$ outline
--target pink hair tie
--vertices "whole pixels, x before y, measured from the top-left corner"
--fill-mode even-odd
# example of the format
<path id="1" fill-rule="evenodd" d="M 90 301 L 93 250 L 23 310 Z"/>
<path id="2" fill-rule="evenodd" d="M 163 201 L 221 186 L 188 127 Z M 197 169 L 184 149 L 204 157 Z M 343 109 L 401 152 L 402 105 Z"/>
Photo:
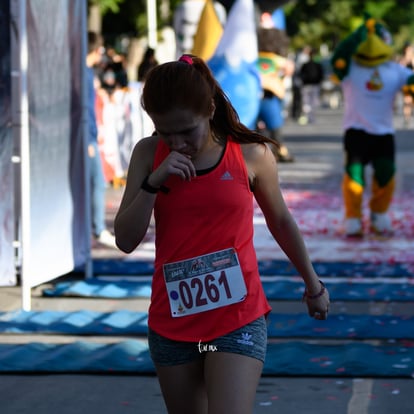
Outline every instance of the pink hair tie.
<path id="1" fill-rule="evenodd" d="M 184 62 L 190 65 L 194 64 L 193 63 L 193 61 L 191 57 L 187 55 L 182 55 L 179 59 L 179 61 Z"/>

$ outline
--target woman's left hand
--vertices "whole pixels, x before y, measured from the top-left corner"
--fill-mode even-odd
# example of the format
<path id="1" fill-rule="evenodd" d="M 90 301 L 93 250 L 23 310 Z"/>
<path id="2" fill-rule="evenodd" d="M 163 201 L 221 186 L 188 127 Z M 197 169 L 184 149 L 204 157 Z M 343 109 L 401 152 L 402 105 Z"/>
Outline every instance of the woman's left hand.
<path id="1" fill-rule="evenodd" d="M 308 308 L 308 312 L 310 316 L 318 320 L 326 320 L 328 316 L 330 302 L 329 293 L 326 287 L 324 285 L 324 291 L 322 295 L 317 298 L 313 298 L 305 295 L 304 300 L 306 303 Z"/>

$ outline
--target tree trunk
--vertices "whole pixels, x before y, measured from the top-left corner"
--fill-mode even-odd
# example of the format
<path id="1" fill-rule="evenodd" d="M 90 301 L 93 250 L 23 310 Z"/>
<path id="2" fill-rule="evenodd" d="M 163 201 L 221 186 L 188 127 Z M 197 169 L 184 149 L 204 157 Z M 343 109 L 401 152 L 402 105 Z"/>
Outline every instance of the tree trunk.
<path id="1" fill-rule="evenodd" d="M 100 34 L 102 30 L 102 18 L 100 8 L 101 7 L 97 4 L 92 4 L 89 9 L 88 18 L 88 30 Z"/>

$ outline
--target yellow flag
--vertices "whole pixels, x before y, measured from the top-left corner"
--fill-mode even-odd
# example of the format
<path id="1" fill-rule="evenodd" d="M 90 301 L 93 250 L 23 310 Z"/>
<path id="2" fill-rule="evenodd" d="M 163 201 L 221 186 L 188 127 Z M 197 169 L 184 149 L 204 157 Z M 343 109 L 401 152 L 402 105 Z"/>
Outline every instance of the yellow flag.
<path id="1" fill-rule="evenodd" d="M 207 0 L 201 14 L 196 33 L 194 39 L 194 43 L 192 53 L 206 61 L 208 61 L 213 55 L 223 33 L 223 29 L 216 12 L 212 0 Z"/>

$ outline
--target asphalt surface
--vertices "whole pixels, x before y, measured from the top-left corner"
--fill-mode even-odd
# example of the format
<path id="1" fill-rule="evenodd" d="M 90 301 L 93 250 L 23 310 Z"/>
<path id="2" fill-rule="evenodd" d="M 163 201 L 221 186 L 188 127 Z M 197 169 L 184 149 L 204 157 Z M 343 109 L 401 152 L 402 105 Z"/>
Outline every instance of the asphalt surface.
<path id="1" fill-rule="evenodd" d="M 166 413 L 156 376 L 124 375 L 51 374 L 13 375 L 1 374 L 0 379 L 0 414 L 47 414 L 98 413 L 102 414 L 135 413 Z M 289 377 L 262 376 L 257 393 L 254 413 L 361 414 L 405 414 L 414 412 L 413 380 L 407 378 Z M 280 178 L 283 185 L 296 185 L 302 188 L 339 188 L 342 175 L 341 110 L 324 109 L 319 112 L 316 124 L 301 127 L 289 119 L 284 129 L 285 141 L 296 158 L 295 164 L 280 164 Z M 32 292 L 32 310 L 65 310 L 90 309 L 109 312 L 118 309 L 147 310 L 148 300 L 140 299 L 127 300 L 42 297 L 41 290 L 51 284 L 35 287 Z M 411 166 L 414 153 L 414 130 L 403 129 L 401 117 L 396 117 L 397 137 L 398 191 L 412 190 L 413 174 Z M 22 343 L 41 341 L 54 343 L 72 341 L 78 338 L 55 335 L 0 335 L 0 343 Z M 21 304 L 20 286 L 0 288 L 0 311 L 20 310 Z M 349 304 L 350 312 L 378 312 L 378 306 L 383 310 L 403 306 L 406 313 L 413 313 L 412 304 L 378 303 Z M 108 226 L 112 226 L 113 216 L 123 190 L 110 188 L 108 192 Z M 95 246 L 93 250 L 93 257 L 119 257 L 119 252 Z M 287 312 L 304 311 L 303 305 L 299 302 L 282 304 Z M 90 341 L 115 342 L 126 338 L 90 337 Z M 339 311 L 340 304 L 332 303 L 331 312 Z"/>

